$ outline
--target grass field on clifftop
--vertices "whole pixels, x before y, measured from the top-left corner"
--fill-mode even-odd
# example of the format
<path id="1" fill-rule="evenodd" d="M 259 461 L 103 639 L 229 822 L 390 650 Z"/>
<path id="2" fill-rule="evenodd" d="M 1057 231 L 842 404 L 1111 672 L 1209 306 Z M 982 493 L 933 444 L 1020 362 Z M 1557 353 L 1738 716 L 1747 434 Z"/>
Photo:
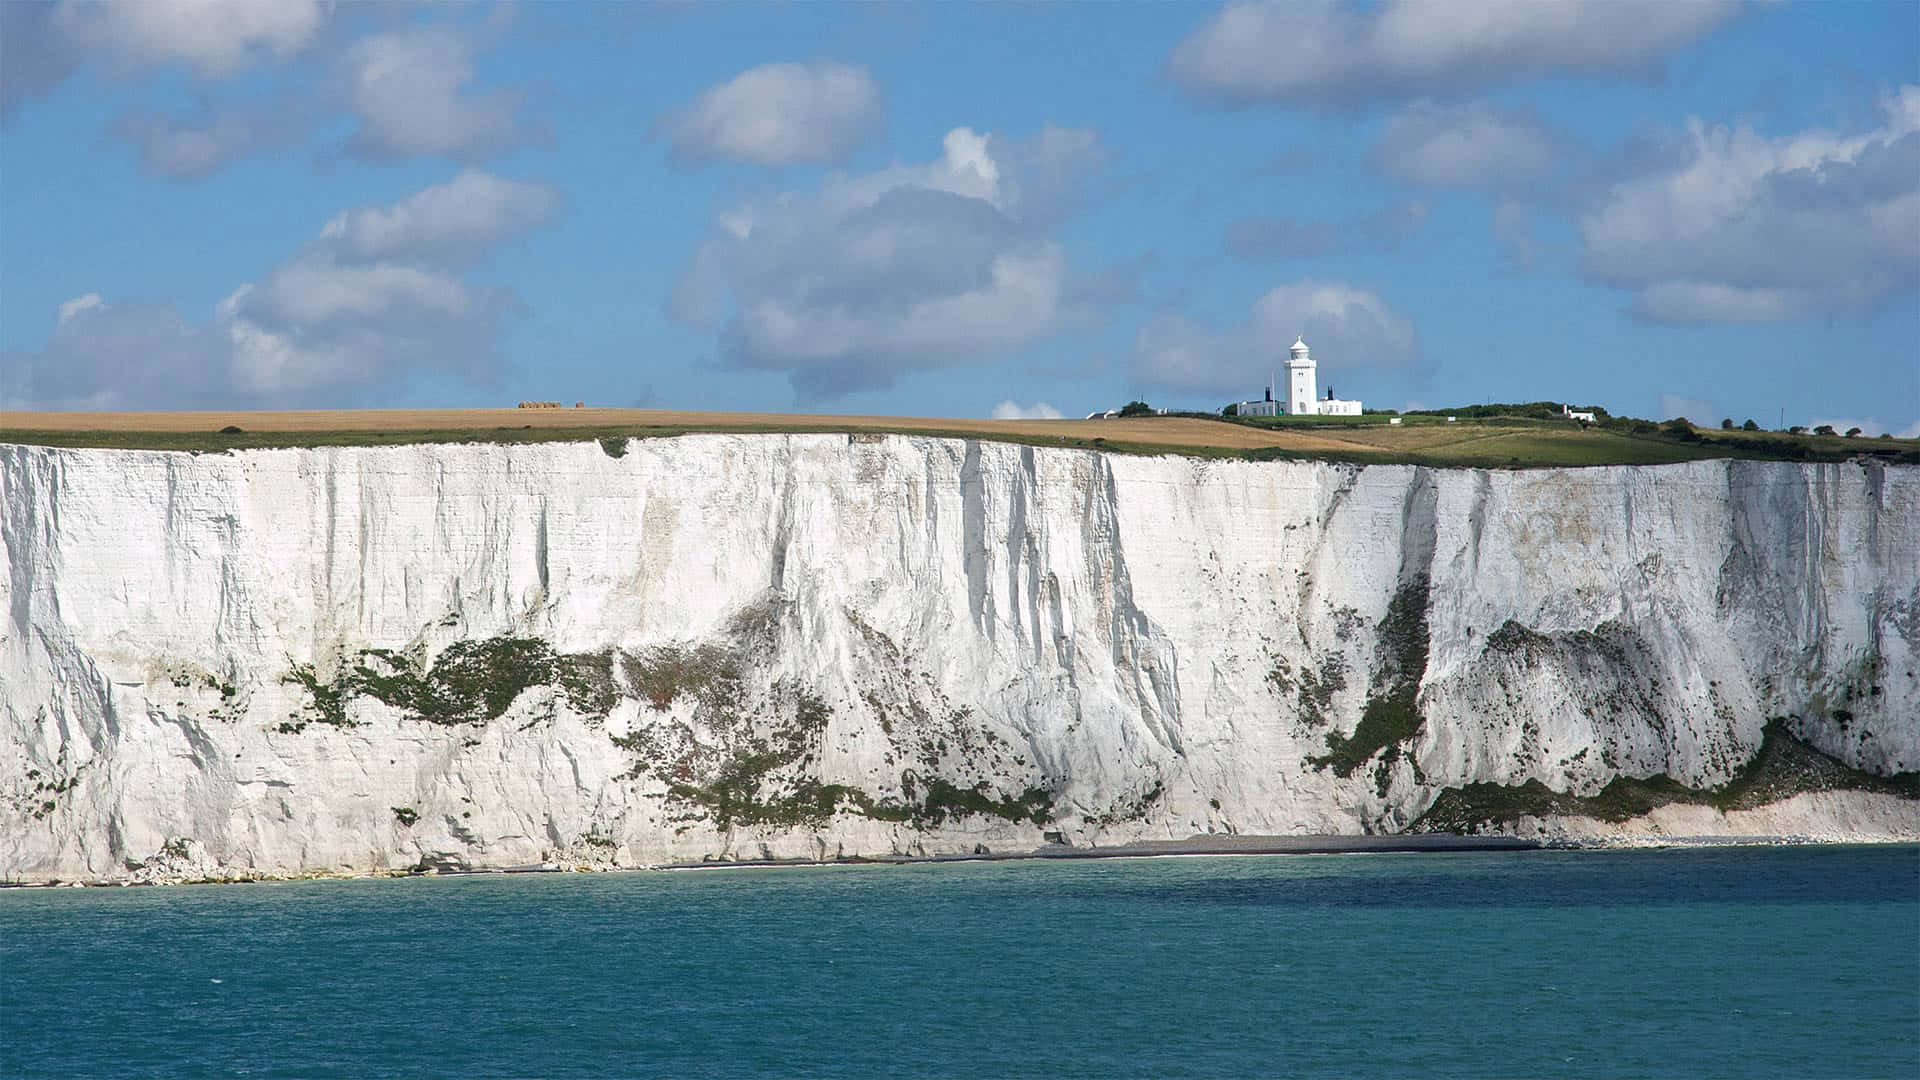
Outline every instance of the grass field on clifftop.
<path id="1" fill-rule="evenodd" d="M 53 446 L 210 452 L 265 447 L 370 446 L 428 443 L 523 443 L 667 437 L 695 433 L 893 433 L 1139 453 L 1267 460 L 1322 460 L 1470 467 L 1514 468 L 1667 463 L 1713 458 L 1831 461 L 1866 455 L 1907 462 L 1920 461 L 1920 441 L 1695 429 L 1688 438 L 1671 431 L 1580 426 L 1577 422 L 1501 416 L 1448 422 L 1442 417 L 1408 416 L 1397 426 L 1378 415 L 1237 422 L 1189 415 L 1090 420 L 1010 420 L 705 412 L 584 408 L 242 412 L 0 413 L 0 442 Z"/>

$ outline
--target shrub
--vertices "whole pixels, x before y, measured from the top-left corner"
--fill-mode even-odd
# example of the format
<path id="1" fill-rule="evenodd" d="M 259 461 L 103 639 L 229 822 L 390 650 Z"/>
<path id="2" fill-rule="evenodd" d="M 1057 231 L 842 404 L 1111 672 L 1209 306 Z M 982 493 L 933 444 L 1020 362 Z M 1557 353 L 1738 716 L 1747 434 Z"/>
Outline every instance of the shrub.
<path id="1" fill-rule="evenodd" d="M 1855 426 L 1848 429 L 1845 433 L 1845 437 L 1852 438 L 1859 436 L 1862 432 L 1862 428 Z"/>
<path id="2" fill-rule="evenodd" d="M 1755 420 L 1748 418 L 1741 426 L 1742 430 L 1750 432 L 1755 432 L 1760 430 L 1759 426 Z"/>
<path id="3" fill-rule="evenodd" d="M 1832 425 L 1826 424 L 1822 424 L 1813 429 L 1814 435 L 1829 436 L 1834 436 L 1836 432 Z"/>
<path id="4" fill-rule="evenodd" d="M 1128 403 L 1117 413 L 1121 417 L 1129 417 L 1153 415 L 1155 411 L 1147 402 L 1136 400 Z"/>
<path id="5" fill-rule="evenodd" d="M 1720 424 L 1721 430 L 1734 430 L 1734 422 L 1729 418 L 1723 418 Z"/>
<path id="6" fill-rule="evenodd" d="M 1663 432 L 1673 438 L 1686 442 L 1698 441 L 1700 436 L 1688 420 L 1684 416 L 1667 421 L 1662 427 Z"/>

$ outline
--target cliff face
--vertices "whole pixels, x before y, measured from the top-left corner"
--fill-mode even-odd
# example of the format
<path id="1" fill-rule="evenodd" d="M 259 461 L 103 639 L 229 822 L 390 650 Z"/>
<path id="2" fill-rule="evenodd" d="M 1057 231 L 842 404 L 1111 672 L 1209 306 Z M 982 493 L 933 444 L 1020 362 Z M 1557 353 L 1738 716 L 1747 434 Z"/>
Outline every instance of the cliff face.
<path id="1" fill-rule="evenodd" d="M 259 873 L 945 851 L 1188 836 L 1197 833 L 1379 832 L 1472 818 L 1509 795 L 1576 814 L 1664 791 L 1707 830 L 1741 828 L 1726 806 L 1766 804 L 1767 829 L 1920 836 L 1920 804 L 1889 794 L 1795 795 L 1794 775 L 1845 789 L 1920 767 L 1920 469 L 1718 461 L 1673 467 L 1494 472 L 1133 457 L 888 435 L 700 435 L 617 444 L 451 445 L 188 454 L 0 446 L 0 878 Z M 1755 781 L 1758 759 L 1799 762 Z"/>

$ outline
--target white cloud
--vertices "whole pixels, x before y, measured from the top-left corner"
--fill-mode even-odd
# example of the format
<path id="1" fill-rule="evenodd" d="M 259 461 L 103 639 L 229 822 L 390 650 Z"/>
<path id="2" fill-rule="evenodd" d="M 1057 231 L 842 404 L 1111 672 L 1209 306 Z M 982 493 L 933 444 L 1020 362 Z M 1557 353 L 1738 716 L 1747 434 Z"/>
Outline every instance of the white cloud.
<path id="1" fill-rule="evenodd" d="M 692 104 L 667 119 L 675 154 L 692 159 L 725 158 L 770 165 L 837 161 L 879 126 L 881 107 L 879 87 L 864 69 L 840 63 L 823 62 L 810 64 L 776 63 L 753 68 L 705 92 Z"/>
<path id="2" fill-rule="evenodd" d="M 98 292 L 83 295 L 58 305 L 56 326 L 64 326 L 75 318 L 104 306 L 103 299 Z"/>
<path id="3" fill-rule="evenodd" d="M 1616 184 L 1581 222 L 1584 273 L 1591 279 L 1634 291 L 1634 313 L 1651 321 L 1667 323 L 1760 322 L 1868 310 L 1920 286 L 1920 86 L 1907 86 L 1883 99 L 1884 124 L 1871 132 L 1848 136 L 1817 130 L 1769 138 L 1743 126 L 1727 128 L 1690 120 L 1675 165 Z"/>
<path id="4" fill-rule="evenodd" d="M 448 183 L 432 186 L 388 208 L 368 207 L 342 212 L 321 228 L 321 239 L 348 257 L 373 260 L 399 256 L 417 262 L 467 262 L 487 252 L 507 238 L 545 223 L 559 207 L 559 194 L 547 185 L 506 179 L 480 170 L 466 169 Z"/>
<path id="5" fill-rule="evenodd" d="M 1057 330 L 1080 311 L 1090 293 L 1077 289 L 1052 230 L 1102 156 L 1092 133 L 1050 129 L 1028 140 L 1010 140 L 959 128 L 947 133 L 940 157 L 924 164 L 898 164 L 871 173 L 832 175 L 813 193 L 790 193 L 729 209 L 717 216 L 714 228 L 683 274 L 669 307 L 682 320 L 704 324 L 723 323 L 723 358 L 737 366 L 785 372 L 804 397 L 823 397 L 889 385 L 898 372 L 942 366 L 1024 344 Z"/>
<path id="6" fill-rule="evenodd" d="M 530 137 L 516 117 L 522 98 L 518 92 L 469 93 L 477 44 L 455 26 L 415 26 L 363 37 L 346 51 L 343 63 L 347 100 L 362 122 L 349 145 L 351 152 L 370 157 L 443 156 L 472 161 L 505 151 Z"/>
<path id="7" fill-rule="evenodd" d="M 58 9 L 47 3 L 0 2 L 0 121 L 8 120 L 25 101 L 44 95 L 64 80 L 80 62 L 79 50 L 60 32 L 54 17 Z"/>
<path id="8" fill-rule="evenodd" d="M 332 0 L 63 0 L 57 4 L 40 0 L 16 0 L 0 4 L 0 120 L 8 119 L 23 102 L 48 93 L 91 57 L 122 73 L 175 64 L 188 66 L 202 79 L 225 78 L 260 60 L 286 60 L 315 44 L 331 14 Z M 158 158 L 207 156 L 208 149 L 156 147 Z"/>
<path id="9" fill-rule="evenodd" d="M 493 364 L 498 325 L 510 298 L 492 290 L 479 290 L 451 276 L 418 268 L 386 264 L 351 266 L 307 256 L 278 268 L 260 285 L 244 284 L 219 305 L 214 326 L 227 337 L 231 375 L 240 390 L 263 397 L 284 399 L 307 392 L 349 390 L 371 385 L 413 370 L 439 370 L 472 376 L 484 374 Z"/>
<path id="10" fill-rule="evenodd" d="M 484 255 L 488 247 L 542 220 L 551 192 L 474 172 L 390 206 L 351 211 L 330 221 L 316 240 L 254 282 L 239 285 L 203 323 L 188 320 L 170 308 L 134 302 L 110 302 L 93 292 L 60 304 L 55 330 L 45 348 L 0 356 L 0 400 L 13 408 L 153 408 L 221 404 L 259 406 L 360 401 L 370 389 L 426 369 L 485 379 L 496 367 L 501 324 L 515 309 L 512 295 L 462 279 L 443 266 Z"/>
<path id="11" fill-rule="evenodd" d="M 1667 420 L 1684 417 L 1696 426 L 1710 427 L 1718 423 L 1720 416 L 1712 402 L 1670 393 L 1661 393 L 1660 398 L 1660 419 Z"/>
<path id="12" fill-rule="evenodd" d="M 1508 113 L 1480 104 L 1449 106 L 1420 101 L 1402 110 L 1389 120 L 1375 155 L 1387 173 L 1415 183 L 1439 187 L 1503 188 L 1529 184 L 1550 171 L 1557 155 L 1553 139 L 1532 117 Z"/>
<path id="13" fill-rule="evenodd" d="M 129 409 L 193 404 L 201 399 L 191 392 L 220 377 L 221 343 L 208 326 L 191 324 L 170 307 L 132 302 L 106 303 L 95 293 L 59 305 L 59 318 L 46 347 L 39 350 L 8 350 L 0 353 L 0 409 Z"/>
<path id="14" fill-rule="evenodd" d="M 272 106 L 250 105 L 204 108 L 190 122 L 143 110 L 130 110 L 116 123 L 116 132 L 139 148 L 143 168 L 151 173 L 175 179 L 193 179 L 204 176 L 236 160 L 280 147 L 301 137 L 307 125 L 306 107 L 284 100 Z"/>
<path id="15" fill-rule="evenodd" d="M 1171 76 L 1194 93 L 1234 102 L 1275 101 L 1304 102 L 1377 100 L 1417 94 L 1449 95 L 1533 75 L 1561 73 L 1591 75 L 1643 71 L 1665 53 L 1692 42 L 1731 18 L 1738 8 L 1731 0 L 1558 0 L 1493 0 L 1472 5 L 1403 0 L 1365 6 L 1320 0 L 1294 2 L 1237 2 L 1211 17 L 1176 47 L 1168 63 Z"/>
<path id="16" fill-rule="evenodd" d="M 993 419 L 1008 420 L 1054 420 L 1063 418 L 1062 412 L 1048 403 L 1036 402 L 1030 406 L 1023 406 L 1011 400 L 1004 400 L 994 407 L 991 414 Z"/>
<path id="17" fill-rule="evenodd" d="M 1411 323 L 1374 292 L 1341 283 L 1303 281 L 1275 287 L 1254 303 L 1247 323 L 1222 330 L 1202 328 L 1177 315 L 1151 321 L 1136 338 L 1134 373 L 1143 383 L 1172 390 L 1250 395 L 1270 382 L 1296 336 L 1306 338 L 1326 385 L 1328 374 L 1356 368 L 1401 368 L 1417 366 L 1422 358 L 1417 332 Z"/>
<path id="18" fill-rule="evenodd" d="M 55 14 L 55 24 L 78 46 L 105 53 L 124 68 L 184 63 L 206 78 L 228 76 L 261 56 L 283 59 L 301 51 L 313 41 L 331 13 L 332 3 L 323 0 L 64 0 Z"/>

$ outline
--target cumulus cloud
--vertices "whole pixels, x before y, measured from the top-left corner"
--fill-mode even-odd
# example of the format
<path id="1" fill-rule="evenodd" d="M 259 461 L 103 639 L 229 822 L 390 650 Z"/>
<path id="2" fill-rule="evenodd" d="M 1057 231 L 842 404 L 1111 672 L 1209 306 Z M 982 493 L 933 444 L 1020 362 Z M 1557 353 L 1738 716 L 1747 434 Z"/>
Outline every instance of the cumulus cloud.
<path id="1" fill-rule="evenodd" d="M 283 59 L 306 48 L 323 28 L 333 6 L 330 0 L 278 0 L 266 4 L 257 0 L 64 0 L 53 17 L 66 38 L 84 48 L 105 53 L 118 65 L 129 68 L 183 63 L 204 78 L 225 77 L 259 58 Z"/>
<path id="2" fill-rule="evenodd" d="M 1223 394 L 1253 393 L 1281 366 L 1296 335 L 1306 338 L 1326 384 L 1328 374 L 1355 368 L 1410 368 L 1420 365 L 1422 356 L 1416 328 L 1376 293 L 1342 283 L 1303 281 L 1275 287 L 1255 302 L 1246 323 L 1223 329 L 1202 327 L 1180 316 L 1164 316 L 1143 327 L 1135 342 L 1134 373 L 1144 383 L 1169 390 Z"/>
<path id="3" fill-rule="evenodd" d="M 889 385 L 899 372 L 937 367 L 1023 344 L 1057 330 L 1086 305 L 1052 231 L 1102 156 L 1093 133 L 1050 129 L 1020 141 L 959 128 L 947 133 L 940 157 L 922 164 L 898 164 L 870 173 L 832 175 L 817 190 L 756 201 L 722 212 L 676 287 L 670 308 L 689 323 L 722 324 L 722 359 L 738 367 L 785 372 L 803 398 L 818 398 Z"/>
<path id="4" fill-rule="evenodd" d="M 1554 140 L 1540 123 L 1530 116 L 1498 110 L 1483 104 L 1443 105 L 1422 101 L 1406 107 L 1390 119 L 1374 154 L 1385 172 L 1401 179 L 1426 186 L 1495 189 L 1525 186 L 1551 171 L 1557 155 Z"/>
<path id="5" fill-rule="evenodd" d="M 840 63 L 823 62 L 810 64 L 776 63 L 753 68 L 705 92 L 690 105 L 665 119 L 675 156 L 696 160 L 721 158 L 770 165 L 837 161 L 879 126 L 882 99 L 877 85 L 865 69 Z"/>
<path id="6" fill-rule="evenodd" d="M 555 203 L 550 190 L 471 171 L 391 206 L 350 210 L 327 223 L 315 240 L 257 280 L 238 285 L 205 320 L 193 320 L 164 305 L 111 301 L 93 292 L 62 303 L 47 347 L 0 357 L 0 401 L 10 408 L 144 408 L 225 405 L 278 405 L 352 401 L 375 387 L 425 369 L 485 379 L 498 364 L 498 334 L 516 304 L 511 294 L 461 278 L 451 267 L 475 260 L 509 237 L 543 222 Z"/>
<path id="7" fill-rule="evenodd" d="M 346 108 L 359 119 L 345 152 L 370 159 L 435 156 L 477 162 L 541 137 L 521 120 L 522 92 L 472 90 L 476 57 L 486 41 L 497 37 L 509 7 L 478 23 L 404 26 L 367 35 L 343 50 L 329 47 L 327 63 L 337 74 L 327 90 L 273 102 L 203 103 L 196 114 L 176 118 L 145 109 L 132 109 L 115 125 L 115 132 L 135 145 L 148 172 L 177 179 L 196 179 L 239 159 L 303 138 L 320 109 Z M 226 79 L 255 64 L 286 61 L 314 50 L 324 38 L 335 0 L 63 0 L 58 5 L 35 2 L 0 3 L 0 119 L 9 118 L 23 102 L 45 94 L 83 63 L 94 62 L 123 73 L 183 65 L 205 82 Z"/>
<path id="8" fill-rule="evenodd" d="M 511 298 L 499 290 L 477 288 L 441 271 L 388 263 L 345 265 L 325 256 L 308 255 L 276 269 L 260 284 L 245 283 L 219 304 L 214 327 L 225 336 L 227 365 L 233 390 L 265 400 L 292 400 L 305 393 L 357 390 L 414 370 L 437 370 L 472 376 L 486 376 L 496 361 L 495 339 Z"/>
<path id="9" fill-rule="evenodd" d="M 251 0 L 63 0 L 59 4 L 22 0 L 0 4 L 0 121 L 11 117 L 22 103 L 47 93 L 91 57 L 122 73 L 175 64 L 185 65 L 203 79 L 224 78 L 260 60 L 285 60 L 311 47 L 326 24 L 332 9 L 331 0 L 281 0 L 272 4 Z"/>
<path id="10" fill-rule="evenodd" d="M 1720 417 L 1713 403 L 1705 400 L 1672 393 L 1662 393 L 1659 400 L 1660 418 L 1664 420 L 1679 418 L 1687 419 L 1697 426 L 1711 426 L 1717 423 Z"/>
<path id="11" fill-rule="evenodd" d="M 523 95 L 510 90 L 479 94 L 469 90 L 478 44 L 472 35 L 453 25 L 413 26 L 371 35 L 354 43 L 343 56 L 342 71 L 347 102 L 361 123 L 348 145 L 349 153 L 371 158 L 443 156 L 459 160 L 477 160 L 501 153 L 533 137 L 517 117 Z"/>
<path id="12" fill-rule="evenodd" d="M 543 184 L 506 179 L 477 169 L 466 169 L 448 183 L 430 187 L 390 207 L 366 207 L 346 211 L 331 219 L 321 230 L 321 239 L 348 257 L 365 261 L 401 256 L 419 262 L 464 263 L 490 254 L 502 241 L 545 223 L 559 208 L 559 193 Z"/>
<path id="13" fill-rule="evenodd" d="M 1029 406 L 1023 406 L 1011 400 L 1004 400 L 994 407 L 991 414 L 993 419 L 1008 420 L 1054 420 L 1063 418 L 1062 412 L 1048 403 L 1036 402 Z"/>
<path id="14" fill-rule="evenodd" d="M 134 143 L 140 154 L 143 169 L 152 174 L 178 180 L 198 179 L 234 161 L 281 147 L 301 138 L 306 127 L 305 106 L 284 101 L 274 105 L 204 106 L 192 119 L 182 120 L 144 110 L 133 110 L 123 115 L 115 126 L 116 133 Z"/>
<path id="15" fill-rule="evenodd" d="M 61 33 L 53 18 L 58 9 L 43 3 L 0 3 L 0 122 L 9 119 L 24 102 L 43 95 L 64 80 L 79 63 L 79 52 Z"/>
<path id="16" fill-rule="evenodd" d="M 1667 52 L 1690 43 L 1732 18 L 1738 7 L 1730 0 L 1693 0 L 1681 4 L 1657 0 L 1505 0 L 1469 5 L 1401 0 L 1370 6 L 1317 0 L 1230 3 L 1181 42 L 1170 57 L 1169 72 L 1176 81 L 1196 94 L 1232 103 L 1366 101 L 1420 94 L 1448 96 L 1532 75 L 1555 74 L 1600 75 L 1644 71 Z"/>
<path id="17" fill-rule="evenodd" d="M 221 340 L 208 324 L 192 324 L 169 306 L 133 302 L 108 303 L 93 293 L 63 303 L 49 343 L 41 350 L 7 350 L 0 354 L 0 409 L 113 409 L 195 404 L 200 399 L 182 388 L 203 387 L 216 372 L 210 366 L 222 353 Z"/>
<path id="18" fill-rule="evenodd" d="M 1405 239 L 1424 225 L 1429 213 L 1425 203 L 1406 202 L 1342 222 L 1269 217 L 1249 217 L 1230 222 L 1225 231 L 1225 248 L 1232 256 L 1247 260 L 1318 256 L 1339 253 L 1381 253 L 1396 250 Z"/>
<path id="19" fill-rule="evenodd" d="M 1615 184 L 1581 220 L 1582 270 L 1591 280 L 1633 291 L 1635 315 L 1663 323 L 1751 323 L 1866 311 L 1920 288 L 1920 86 L 1907 86 L 1885 97 L 1883 126 L 1863 134 L 1843 135 L 1819 130 L 1768 138 L 1744 126 L 1718 127 L 1691 120 L 1670 165 Z"/>

